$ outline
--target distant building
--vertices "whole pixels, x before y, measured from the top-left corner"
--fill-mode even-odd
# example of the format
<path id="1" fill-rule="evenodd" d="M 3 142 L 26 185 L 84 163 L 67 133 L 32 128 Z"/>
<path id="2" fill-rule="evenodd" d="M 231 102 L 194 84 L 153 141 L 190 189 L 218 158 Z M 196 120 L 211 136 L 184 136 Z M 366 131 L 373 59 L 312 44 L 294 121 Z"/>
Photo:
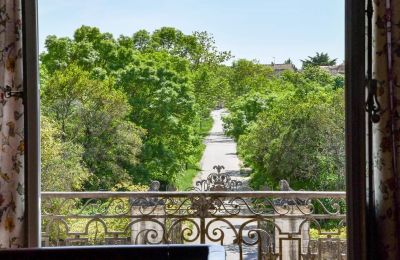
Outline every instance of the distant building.
<path id="1" fill-rule="evenodd" d="M 287 64 L 275 64 L 271 63 L 273 64 L 265 64 L 266 67 L 269 67 L 273 69 L 273 70 L 276 75 L 280 75 L 282 72 L 287 71 L 295 71 L 297 70 L 295 66 L 294 65 L 289 63 Z"/>
<path id="2" fill-rule="evenodd" d="M 329 72 L 333 75 L 344 75 L 345 73 L 345 66 L 343 62 L 342 64 L 329 66 L 321 66 L 319 67 Z"/>

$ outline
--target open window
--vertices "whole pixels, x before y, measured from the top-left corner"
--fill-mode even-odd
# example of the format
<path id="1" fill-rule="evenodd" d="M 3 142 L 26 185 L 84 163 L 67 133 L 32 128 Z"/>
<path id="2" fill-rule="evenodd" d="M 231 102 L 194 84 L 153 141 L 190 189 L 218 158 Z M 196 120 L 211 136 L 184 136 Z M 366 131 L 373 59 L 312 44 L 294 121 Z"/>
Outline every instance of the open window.
<path id="1" fill-rule="evenodd" d="M 240 253 L 255 245 L 257 256 L 279 253 L 286 247 L 293 248 L 296 255 L 315 254 L 319 252 L 309 250 L 309 244 L 305 245 L 303 240 L 313 240 L 302 236 L 302 230 L 310 229 L 298 215 L 308 214 L 319 205 L 325 206 L 326 214 L 333 217 L 337 224 L 347 226 L 347 258 L 360 259 L 365 256 L 365 214 L 366 210 L 365 159 L 365 68 L 365 1 L 346 0 L 346 55 L 345 59 L 346 77 L 346 200 L 347 210 L 344 216 L 343 209 L 345 194 L 341 192 L 332 193 L 304 192 L 287 192 L 283 194 L 278 192 L 224 191 L 219 190 L 188 192 L 161 192 L 156 190 L 142 193 L 134 192 L 119 192 L 45 193 L 40 196 L 39 115 L 37 15 L 37 1 L 24 1 L 24 62 L 25 84 L 27 91 L 25 116 L 26 116 L 26 145 L 27 214 L 29 223 L 27 233 L 29 246 L 40 246 L 42 242 L 52 244 L 51 235 L 58 235 L 56 245 L 79 245 L 98 242 L 103 244 L 156 243 L 193 243 L 222 242 L 225 236 L 235 237 L 236 241 L 232 240 Z M 282 230 L 276 224 L 277 215 L 288 215 L 282 211 L 294 213 L 295 222 L 302 227 L 296 234 Z M 54 205 L 48 208 L 64 209 L 68 207 L 83 206 L 56 218 L 50 217 L 44 222 L 40 222 L 40 209 L 39 204 L 48 206 L 51 201 Z M 81 231 L 67 225 L 76 217 L 80 209 L 88 216 Z M 325 234 L 336 247 L 342 247 L 340 238 Z M 226 176 L 220 175 L 220 168 L 216 168 L 214 177 L 223 182 Z M 116 231 L 115 227 L 108 226 L 112 218 L 117 225 L 124 226 L 123 230 Z M 233 223 L 241 218 L 248 219 L 248 223 Z M 227 226 L 231 233 L 224 233 L 220 226 Z M 101 235 L 97 238 L 88 233 L 93 230 Z M 269 237 L 271 233 L 280 235 L 273 238 Z M 314 218 L 314 225 L 319 226 L 318 221 Z M 219 219 L 225 211 L 226 218 Z M 39 238 L 41 233 L 48 237 Z M 183 234 L 189 230 L 192 234 Z M 346 254 L 338 249 L 339 254 Z M 58 224 L 51 227 L 52 222 Z M 103 219 L 99 214 L 105 214 Z M 260 217 L 266 221 L 259 221 Z"/>

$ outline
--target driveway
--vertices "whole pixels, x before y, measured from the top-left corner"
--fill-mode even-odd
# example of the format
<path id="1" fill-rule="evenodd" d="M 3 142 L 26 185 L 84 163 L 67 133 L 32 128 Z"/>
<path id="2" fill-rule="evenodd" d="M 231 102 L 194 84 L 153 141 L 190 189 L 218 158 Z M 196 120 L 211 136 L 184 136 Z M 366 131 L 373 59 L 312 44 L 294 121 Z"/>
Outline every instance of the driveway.
<path id="1" fill-rule="evenodd" d="M 222 165 L 226 168 L 223 171 L 227 173 L 234 179 L 242 182 L 243 184 L 242 188 L 247 190 L 249 177 L 240 176 L 240 167 L 241 163 L 237 155 L 237 144 L 233 139 L 224 135 L 222 117 L 228 113 L 225 109 L 220 109 L 218 110 L 214 110 L 211 114 L 214 121 L 213 127 L 205 140 L 206 148 L 202 157 L 201 164 L 201 170 L 193 182 L 194 187 L 197 180 L 206 179 L 211 172 L 215 172 L 213 166 L 218 165 Z M 213 237 L 218 237 L 219 232 L 215 230 L 221 230 L 224 235 L 224 242 L 227 260 L 235 260 L 240 258 L 239 253 L 239 247 L 233 242 L 236 237 L 234 231 L 225 223 L 221 221 L 217 221 L 209 226 L 208 230 L 208 234 Z M 257 259 L 257 248 L 244 246 L 243 251 L 243 259 Z M 242 223 L 249 219 L 229 218 L 229 222 L 238 230 Z M 248 225 L 245 229 L 245 231 L 257 228 L 253 225 Z M 213 235 L 213 231 L 218 232 Z"/>
<path id="2" fill-rule="evenodd" d="M 194 186 L 197 180 L 206 179 L 209 174 L 214 171 L 212 166 L 219 165 L 223 165 L 225 168 L 225 172 L 229 173 L 231 177 L 239 181 L 242 181 L 244 187 L 247 187 L 248 177 L 240 176 L 240 165 L 241 163 L 237 155 L 237 145 L 235 141 L 231 138 L 224 135 L 222 117 L 228 113 L 225 109 L 220 109 L 212 111 L 211 115 L 214 121 L 213 126 L 209 134 L 205 140 L 206 148 L 203 154 L 200 164 L 201 170 L 193 182 Z"/>

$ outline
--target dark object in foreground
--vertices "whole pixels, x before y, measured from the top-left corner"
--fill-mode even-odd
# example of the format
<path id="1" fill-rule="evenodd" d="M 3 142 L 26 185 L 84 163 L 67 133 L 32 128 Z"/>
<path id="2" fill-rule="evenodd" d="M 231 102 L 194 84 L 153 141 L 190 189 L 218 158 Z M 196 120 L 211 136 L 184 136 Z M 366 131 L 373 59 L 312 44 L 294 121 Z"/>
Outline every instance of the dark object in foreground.
<path id="1" fill-rule="evenodd" d="M 111 260 L 134 259 L 135 260 L 149 260 L 153 259 L 162 260 L 178 260 L 182 259 L 201 260 L 225 260 L 225 252 L 223 246 L 207 245 L 159 245 L 155 246 L 151 245 L 133 245 L 131 246 L 102 246 L 80 247 L 56 247 L 48 248 L 24 249 L 0 250 L 0 259 L 4 260 L 8 259 L 19 260 L 54 259 L 59 260 L 63 259 L 78 260 L 100 260 L 104 259 Z"/>

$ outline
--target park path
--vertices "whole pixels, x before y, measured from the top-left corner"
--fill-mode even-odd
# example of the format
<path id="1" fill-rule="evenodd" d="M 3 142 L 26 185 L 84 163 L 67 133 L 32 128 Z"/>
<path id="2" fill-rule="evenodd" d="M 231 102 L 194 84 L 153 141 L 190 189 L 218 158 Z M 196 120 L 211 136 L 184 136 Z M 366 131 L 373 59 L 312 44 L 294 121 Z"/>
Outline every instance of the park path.
<path id="1" fill-rule="evenodd" d="M 211 115 L 214 121 L 213 126 L 204 142 L 206 145 L 200 164 L 201 170 L 193 181 L 194 188 L 197 180 L 206 179 L 211 172 L 215 172 L 212 166 L 219 165 L 223 165 L 225 168 L 224 172 L 228 173 L 233 179 L 243 182 L 242 189 L 247 189 L 249 177 L 241 176 L 240 173 L 240 167 L 241 163 L 237 155 L 237 143 L 231 138 L 226 136 L 223 131 L 223 126 L 222 117 L 228 113 L 226 109 L 220 109 L 212 111 Z M 208 233 L 210 235 L 215 228 L 221 229 L 225 236 L 224 241 L 227 260 L 236 260 L 240 259 L 238 246 L 234 244 L 234 240 L 236 237 L 234 232 L 226 223 L 216 222 L 209 226 Z M 255 248 L 249 248 L 243 247 L 243 259 L 247 260 L 256 259 L 257 252 Z M 230 223 L 238 229 L 245 219 L 229 218 Z M 250 226 L 247 228 L 255 228 L 257 227 Z"/>
<path id="2" fill-rule="evenodd" d="M 222 117 L 228 113 L 225 109 L 220 109 L 212 111 L 211 115 L 214 121 L 213 126 L 205 140 L 206 147 L 201 160 L 200 164 L 201 168 L 201 172 L 197 175 L 193 182 L 194 186 L 197 180 L 202 179 L 206 179 L 209 174 L 214 171 L 212 166 L 219 165 L 223 165 L 225 168 L 225 172 L 229 173 L 231 177 L 239 181 L 243 181 L 243 187 L 246 187 L 248 182 L 248 177 L 240 176 L 240 165 L 241 163 L 237 155 L 237 145 L 235 141 L 231 138 L 224 135 Z"/>

